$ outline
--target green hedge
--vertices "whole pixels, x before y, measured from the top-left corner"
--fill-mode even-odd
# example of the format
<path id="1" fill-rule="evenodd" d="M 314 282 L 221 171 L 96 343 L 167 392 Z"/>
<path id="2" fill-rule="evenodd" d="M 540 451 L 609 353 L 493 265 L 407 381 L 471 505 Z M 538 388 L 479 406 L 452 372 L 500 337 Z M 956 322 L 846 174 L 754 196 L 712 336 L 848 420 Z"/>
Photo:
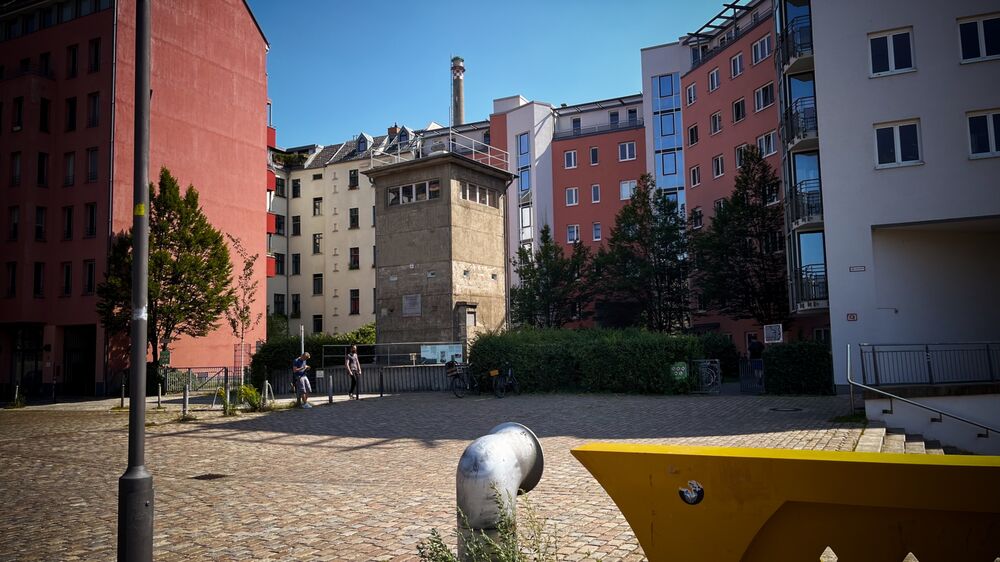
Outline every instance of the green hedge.
<path id="1" fill-rule="evenodd" d="M 703 349 L 704 355 L 706 359 L 718 359 L 723 376 L 729 378 L 739 378 L 739 353 L 734 343 L 728 338 L 718 333 L 706 333 L 699 336 L 699 340 Z"/>
<path id="2" fill-rule="evenodd" d="M 291 368 L 292 361 L 300 355 L 300 339 L 293 337 L 286 337 L 266 342 L 252 357 L 251 366 L 251 378 L 253 385 L 260 388 L 265 376 L 269 372 Z M 352 332 L 334 335 L 324 333 L 307 335 L 305 339 L 305 350 L 310 353 L 314 361 L 319 361 L 322 355 L 324 345 L 373 345 L 375 341 L 375 332 L 373 323 Z M 359 353 L 365 354 L 363 348 L 359 348 Z"/>
<path id="3" fill-rule="evenodd" d="M 810 341 L 802 341 L 768 346 L 763 355 L 764 367 L 764 382 L 766 391 L 770 394 L 816 394 L 825 395 L 834 393 L 832 358 L 829 347 L 824 344 Z"/>
<path id="4" fill-rule="evenodd" d="M 523 391 L 567 391 L 653 393 L 671 394 L 688 392 L 694 383 L 692 375 L 677 381 L 671 374 L 671 365 L 676 362 L 685 362 L 703 357 L 700 341 L 690 336 L 675 336 L 638 330 L 613 330 L 601 329 L 579 330 L 551 329 L 545 330 L 525 329 L 481 335 L 471 344 L 469 358 L 474 374 L 482 375 L 488 370 L 511 365 Z"/>

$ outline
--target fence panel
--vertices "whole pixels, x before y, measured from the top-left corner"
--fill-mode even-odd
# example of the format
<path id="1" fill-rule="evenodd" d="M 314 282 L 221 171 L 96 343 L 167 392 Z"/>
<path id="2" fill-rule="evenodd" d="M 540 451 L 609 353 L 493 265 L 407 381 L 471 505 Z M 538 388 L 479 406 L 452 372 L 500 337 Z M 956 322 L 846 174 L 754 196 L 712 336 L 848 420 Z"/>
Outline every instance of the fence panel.
<path id="1" fill-rule="evenodd" d="M 758 394 L 765 394 L 764 375 L 763 359 L 755 359 L 739 358 L 739 369 L 740 387 L 741 393 Z"/>
<path id="2" fill-rule="evenodd" d="M 446 373 L 444 365 L 428 365 L 384 367 L 373 364 L 363 364 L 361 377 L 358 382 L 360 394 L 392 394 L 404 392 L 443 391 L 449 390 L 450 380 Z M 350 387 L 350 379 L 344 366 L 335 366 L 321 369 L 323 376 L 318 378 L 317 371 L 311 370 L 308 375 L 314 395 L 327 395 L 331 384 L 335 395 L 346 395 Z M 268 378 L 276 394 L 293 394 L 292 383 L 292 374 L 291 369 L 269 373 Z"/>
<path id="3" fill-rule="evenodd" d="M 1000 343 L 982 343 L 930 344 L 860 345 L 862 378 L 864 383 L 874 386 L 929 384 L 945 384 L 995 381 L 1000 380 Z"/>

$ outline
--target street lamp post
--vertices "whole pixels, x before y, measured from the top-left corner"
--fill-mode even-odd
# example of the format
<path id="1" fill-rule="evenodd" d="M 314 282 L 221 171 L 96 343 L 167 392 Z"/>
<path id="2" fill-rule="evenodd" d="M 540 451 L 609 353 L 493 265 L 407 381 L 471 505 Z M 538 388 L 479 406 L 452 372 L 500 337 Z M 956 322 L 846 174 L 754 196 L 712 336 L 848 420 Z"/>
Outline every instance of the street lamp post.
<path id="1" fill-rule="evenodd" d="M 151 18 L 150 0 L 136 0 L 135 89 L 134 134 L 134 176 L 132 248 L 132 307 L 130 369 L 132 373 L 130 384 L 128 467 L 119 480 L 118 529 L 118 562 L 152 562 L 153 506 L 154 495 L 151 475 L 144 464 L 146 361 L 147 339 L 149 204 L 148 172 L 149 160 L 150 71 Z"/>

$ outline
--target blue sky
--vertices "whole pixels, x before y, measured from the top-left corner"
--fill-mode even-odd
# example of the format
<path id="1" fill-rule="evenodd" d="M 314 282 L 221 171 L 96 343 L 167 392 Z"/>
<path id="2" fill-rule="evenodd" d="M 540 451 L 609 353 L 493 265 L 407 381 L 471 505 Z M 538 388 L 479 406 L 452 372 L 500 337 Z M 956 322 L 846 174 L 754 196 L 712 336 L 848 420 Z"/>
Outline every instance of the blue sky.
<path id="1" fill-rule="evenodd" d="M 517 94 L 558 105 L 615 97 L 640 92 L 640 48 L 675 41 L 683 33 L 694 31 L 721 9 L 722 0 L 658 0 L 627 2 L 548 0 L 490 2 L 427 0 L 421 2 L 316 0 L 248 0 L 272 47 L 268 55 L 269 89 L 279 146 L 341 142 L 362 130 L 378 135 L 394 122 L 419 129 L 432 120 L 446 125 L 449 119 L 450 57 L 458 54 L 466 60 L 466 121 L 488 118 L 494 98 Z"/>

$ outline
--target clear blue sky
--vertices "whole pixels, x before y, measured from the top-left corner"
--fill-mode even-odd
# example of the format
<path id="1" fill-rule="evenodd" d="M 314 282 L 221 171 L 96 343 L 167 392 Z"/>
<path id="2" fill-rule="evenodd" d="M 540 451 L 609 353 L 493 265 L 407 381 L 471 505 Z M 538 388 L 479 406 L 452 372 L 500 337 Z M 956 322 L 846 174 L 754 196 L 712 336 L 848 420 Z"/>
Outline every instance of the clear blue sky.
<path id="1" fill-rule="evenodd" d="M 433 120 L 446 125 L 449 119 L 450 57 L 458 54 L 466 60 L 466 121 L 487 119 L 494 99 L 516 94 L 557 105 L 578 103 L 641 92 L 640 48 L 674 41 L 685 33 L 694 31 L 720 10 L 723 0 L 656 0 L 625 2 L 578 0 L 434 1 L 248 0 L 271 45 L 268 60 L 268 81 L 279 145 L 328 144 L 344 140 L 363 130 L 377 136 L 395 121 L 418 129 Z"/>

